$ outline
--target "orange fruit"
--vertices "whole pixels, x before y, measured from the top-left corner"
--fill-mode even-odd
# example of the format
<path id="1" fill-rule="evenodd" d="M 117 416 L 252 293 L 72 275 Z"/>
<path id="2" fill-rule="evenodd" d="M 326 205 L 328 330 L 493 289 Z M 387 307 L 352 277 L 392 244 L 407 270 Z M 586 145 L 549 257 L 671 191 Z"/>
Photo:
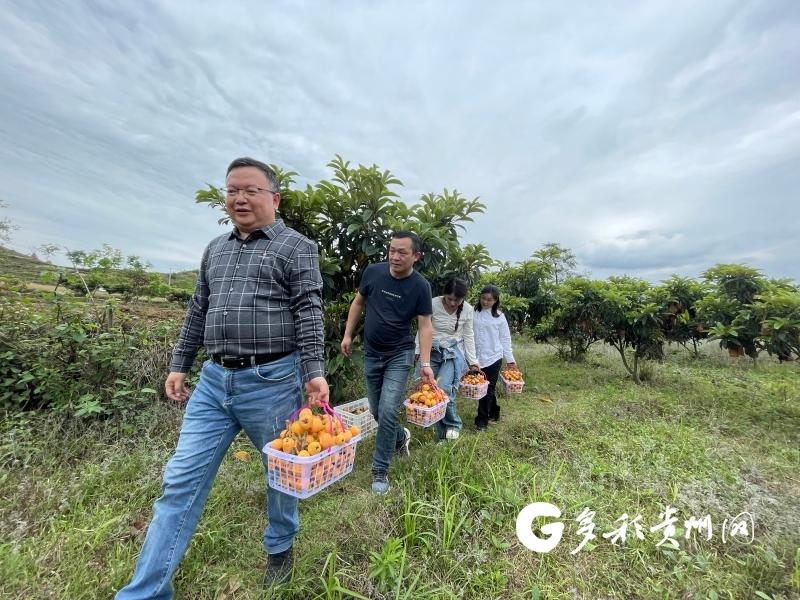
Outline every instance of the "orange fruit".
<path id="1" fill-rule="evenodd" d="M 312 433 L 318 433 L 324 429 L 324 424 L 321 418 L 317 416 L 312 418 L 311 429 Z"/>
<path id="2" fill-rule="evenodd" d="M 295 448 L 295 442 L 293 438 L 286 437 L 288 438 L 283 438 L 282 443 L 283 447 L 282 450 L 288 453 L 292 453 Z"/>
<path id="3" fill-rule="evenodd" d="M 279 450 L 283 450 L 283 439 L 281 438 L 277 438 L 271 442 L 271 448 Z"/>
<path id="4" fill-rule="evenodd" d="M 319 438 L 319 444 L 323 450 L 327 449 L 334 445 L 334 438 L 330 433 L 326 432 L 321 432 Z"/>
<path id="5" fill-rule="evenodd" d="M 304 431 L 308 431 L 312 427 L 313 416 L 309 410 L 308 414 L 301 414 L 298 419 L 298 423 L 299 422 Z"/>

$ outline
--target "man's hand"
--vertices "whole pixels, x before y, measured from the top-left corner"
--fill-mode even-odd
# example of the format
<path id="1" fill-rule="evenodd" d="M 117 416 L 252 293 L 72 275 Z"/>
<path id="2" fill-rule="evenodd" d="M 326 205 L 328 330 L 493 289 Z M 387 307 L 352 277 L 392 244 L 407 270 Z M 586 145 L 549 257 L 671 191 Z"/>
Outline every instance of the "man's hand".
<path id="1" fill-rule="evenodd" d="M 309 400 L 309 404 L 313 406 L 317 406 L 322 402 L 328 403 L 329 399 L 329 387 L 325 377 L 316 377 L 305 383 L 305 389 Z"/>
<path id="2" fill-rule="evenodd" d="M 345 335 L 342 340 L 341 345 L 341 350 L 343 354 L 349 357 L 351 355 L 352 347 L 351 349 L 352 343 L 352 337 L 348 335 Z"/>
<path id="3" fill-rule="evenodd" d="M 431 367 L 422 367 L 421 372 L 420 371 L 423 382 L 430 384 L 435 384 L 435 378 L 434 373 Z"/>
<path id="4" fill-rule="evenodd" d="M 516 362 L 510 362 L 506 364 L 507 368 L 516 369 L 517 367 L 517 366 Z"/>
<path id="5" fill-rule="evenodd" d="M 480 368 L 478 364 L 474 364 L 470 366 L 470 371 L 473 372 L 479 372 L 480 370 Z"/>
<path id="6" fill-rule="evenodd" d="M 165 391 L 168 398 L 177 402 L 185 402 L 190 397 L 190 392 L 185 383 L 187 375 L 186 373 L 176 372 L 170 372 L 165 383 Z"/>

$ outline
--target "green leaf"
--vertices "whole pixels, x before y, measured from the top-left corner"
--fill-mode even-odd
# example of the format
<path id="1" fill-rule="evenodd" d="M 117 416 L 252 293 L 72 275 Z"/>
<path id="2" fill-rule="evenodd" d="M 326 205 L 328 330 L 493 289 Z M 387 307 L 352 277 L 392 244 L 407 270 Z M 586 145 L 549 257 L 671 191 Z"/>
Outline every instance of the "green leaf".
<path id="1" fill-rule="evenodd" d="M 493 546 L 501 550 L 506 550 L 511 547 L 511 543 L 501 540 L 493 534 L 491 536 L 491 542 Z"/>

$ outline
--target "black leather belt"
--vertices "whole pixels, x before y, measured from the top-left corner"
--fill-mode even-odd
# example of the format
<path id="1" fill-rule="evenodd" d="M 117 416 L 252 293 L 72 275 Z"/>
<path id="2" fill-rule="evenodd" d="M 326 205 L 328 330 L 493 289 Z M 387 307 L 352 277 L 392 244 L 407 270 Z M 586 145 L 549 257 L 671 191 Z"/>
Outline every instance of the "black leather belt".
<path id="1" fill-rule="evenodd" d="M 239 369 L 269 363 L 284 357 L 292 353 L 293 351 L 280 352 L 267 354 L 260 354 L 248 356 L 242 356 L 215 354 L 211 354 L 211 360 L 225 368 L 232 369 Z"/>

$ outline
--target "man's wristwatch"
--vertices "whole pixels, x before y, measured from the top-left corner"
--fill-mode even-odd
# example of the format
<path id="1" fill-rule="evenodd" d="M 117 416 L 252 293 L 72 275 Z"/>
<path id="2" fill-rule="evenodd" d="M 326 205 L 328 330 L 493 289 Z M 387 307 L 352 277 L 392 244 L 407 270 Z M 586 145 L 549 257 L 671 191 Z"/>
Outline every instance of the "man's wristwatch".
<path id="1" fill-rule="evenodd" d="M 429 362 L 422 362 L 421 365 L 422 368 L 429 367 L 431 366 L 431 363 Z"/>

